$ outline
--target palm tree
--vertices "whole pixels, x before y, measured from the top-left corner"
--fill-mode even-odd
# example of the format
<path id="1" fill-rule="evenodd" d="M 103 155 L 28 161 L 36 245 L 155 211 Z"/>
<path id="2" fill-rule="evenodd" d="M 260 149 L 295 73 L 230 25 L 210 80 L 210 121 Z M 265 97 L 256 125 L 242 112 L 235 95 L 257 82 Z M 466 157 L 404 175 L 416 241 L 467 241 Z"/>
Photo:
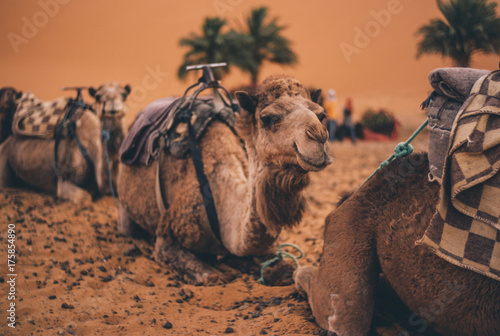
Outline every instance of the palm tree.
<path id="1" fill-rule="evenodd" d="M 423 37 L 418 44 L 417 58 L 424 54 L 440 54 L 445 57 L 451 57 L 455 66 L 464 67 L 469 67 L 472 55 L 478 52 L 500 54 L 500 19 L 496 15 L 496 8 L 497 4 L 488 0 L 450 0 L 446 3 L 441 0 L 436 0 L 439 9 L 444 16 L 446 21 L 439 19 L 432 19 L 429 24 L 421 27 L 416 34 Z"/>
<path id="2" fill-rule="evenodd" d="M 226 23 L 225 19 L 217 18 L 206 18 L 202 28 L 202 36 L 192 33 L 187 37 L 181 39 L 179 44 L 190 48 L 184 56 L 184 59 L 178 70 L 178 77 L 183 80 L 187 74 L 185 69 L 188 65 L 212 63 L 224 62 L 228 63 L 228 67 L 220 68 L 220 70 L 213 72 L 218 76 L 222 75 L 219 71 L 227 74 L 230 65 L 235 63 L 235 60 L 246 56 L 242 54 L 241 42 L 245 40 L 245 37 L 238 33 L 233 31 L 223 34 L 222 30 Z"/>
<path id="3" fill-rule="evenodd" d="M 264 61 L 285 65 L 292 65 L 297 63 L 297 55 L 290 49 L 291 42 L 280 34 L 287 26 L 279 26 L 277 23 L 278 18 L 274 17 L 267 23 L 265 23 L 267 12 L 267 7 L 261 7 L 253 10 L 247 20 L 248 32 L 246 33 L 250 38 L 243 49 L 248 52 L 249 58 L 239 59 L 236 64 L 243 70 L 249 72 L 251 75 L 252 86 L 256 86 L 258 79 L 259 72 Z"/>

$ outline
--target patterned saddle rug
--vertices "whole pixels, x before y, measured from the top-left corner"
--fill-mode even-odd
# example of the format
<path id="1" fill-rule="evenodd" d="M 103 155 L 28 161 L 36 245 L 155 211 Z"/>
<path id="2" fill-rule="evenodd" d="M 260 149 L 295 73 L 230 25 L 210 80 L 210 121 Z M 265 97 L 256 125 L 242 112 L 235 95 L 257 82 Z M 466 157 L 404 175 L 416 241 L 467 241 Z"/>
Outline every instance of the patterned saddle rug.
<path id="1" fill-rule="evenodd" d="M 49 102 L 43 102 L 32 93 L 30 92 L 25 92 L 17 102 L 17 106 L 12 127 L 13 133 L 16 134 L 30 137 L 47 138 L 53 138 L 57 127 L 61 123 L 66 111 L 70 98 L 63 97 Z"/>
<path id="2" fill-rule="evenodd" d="M 500 281 L 500 109 L 500 69 L 483 75 L 473 86 L 468 97 L 459 110 L 452 126 L 445 158 L 440 191 L 440 198 L 436 212 L 422 239 L 416 244 L 425 244 L 439 256 L 454 264 Z"/>

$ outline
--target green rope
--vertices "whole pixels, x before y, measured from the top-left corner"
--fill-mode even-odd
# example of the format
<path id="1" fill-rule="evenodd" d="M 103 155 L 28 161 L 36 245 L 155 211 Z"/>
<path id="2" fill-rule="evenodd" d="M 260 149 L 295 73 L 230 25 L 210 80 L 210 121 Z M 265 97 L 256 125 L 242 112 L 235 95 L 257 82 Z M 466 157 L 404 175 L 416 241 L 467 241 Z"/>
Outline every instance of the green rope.
<path id="1" fill-rule="evenodd" d="M 297 268 L 299 267 L 299 264 L 297 259 L 303 258 L 305 254 L 304 253 L 297 245 L 292 244 L 288 243 L 284 243 L 279 246 L 276 253 L 276 257 L 273 258 L 262 263 L 261 264 L 260 278 L 257 280 L 259 281 L 263 284 L 265 284 L 264 275 L 264 270 L 272 264 L 277 261 L 281 259 L 284 259 L 284 257 L 288 257 L 294 261 Z M 285 247 L 291 247 L 293 248 L 301 254 L 297 256 L 282 250 Z"/>
<path id="2" fill-rule="evenodd" d="M 404 142 L 400 143 L 395 147 L 394 152 L 388 159 L 381 163 L 379 167 L 358 187 L 358 190 L 367 182 L 379 171 L 386 166 L 391 162 L 396 159 L 410 155 L 413 151 L 413 146 L 409 143 L 412 142 L 417 135 L 426 127 L 428 123 L 428 119 L 427 118 L 418 129 Z"/>

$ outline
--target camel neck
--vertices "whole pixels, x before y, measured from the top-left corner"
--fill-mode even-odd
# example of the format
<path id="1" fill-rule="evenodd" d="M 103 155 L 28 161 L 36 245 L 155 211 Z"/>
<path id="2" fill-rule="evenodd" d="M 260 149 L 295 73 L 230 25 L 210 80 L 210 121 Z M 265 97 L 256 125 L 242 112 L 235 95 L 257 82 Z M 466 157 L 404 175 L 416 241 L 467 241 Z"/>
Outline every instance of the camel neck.
<path id="1" fill-rule="evenodd" d="M 264 252 L 271 247 L 283 228 L 290 228 L 297 224 L 301 221 L 303 212 L 305 207 L 305 199 L 302 194 L 302 190 L 308 185 L 309 179 L 306 173 L 293 167 L 279 167 L 266 165 L 262 163 L 251 149 L 247 149 L 249 156 L 249 184 L 251 192 L 250 207 L 250 223 L 246 236 L 248 240 L 246 245 L 258 244 L 258 248 L 260 252 Z"/>

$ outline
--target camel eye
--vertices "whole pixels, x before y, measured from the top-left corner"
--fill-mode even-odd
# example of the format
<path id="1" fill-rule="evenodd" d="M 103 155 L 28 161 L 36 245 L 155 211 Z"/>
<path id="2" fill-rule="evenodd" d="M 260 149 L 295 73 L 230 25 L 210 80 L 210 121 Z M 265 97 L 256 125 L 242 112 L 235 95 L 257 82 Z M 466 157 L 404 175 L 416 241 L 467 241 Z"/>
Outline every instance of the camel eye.
<path id="1" fill-rule="evenodd" d="M 326 114 L 323 112 L 317 115 L 320 122 L 321 122 L 326 118 Z"/>
<path id="2" fill-rule="evenodd" d="M 269 128 L 273 126 L 278 123 L 281 119 L 281 116 L 277 115 L 263 115 L 265 116 L 261 116 L 260 119 L 264 126 L 265 127 Z"/>

